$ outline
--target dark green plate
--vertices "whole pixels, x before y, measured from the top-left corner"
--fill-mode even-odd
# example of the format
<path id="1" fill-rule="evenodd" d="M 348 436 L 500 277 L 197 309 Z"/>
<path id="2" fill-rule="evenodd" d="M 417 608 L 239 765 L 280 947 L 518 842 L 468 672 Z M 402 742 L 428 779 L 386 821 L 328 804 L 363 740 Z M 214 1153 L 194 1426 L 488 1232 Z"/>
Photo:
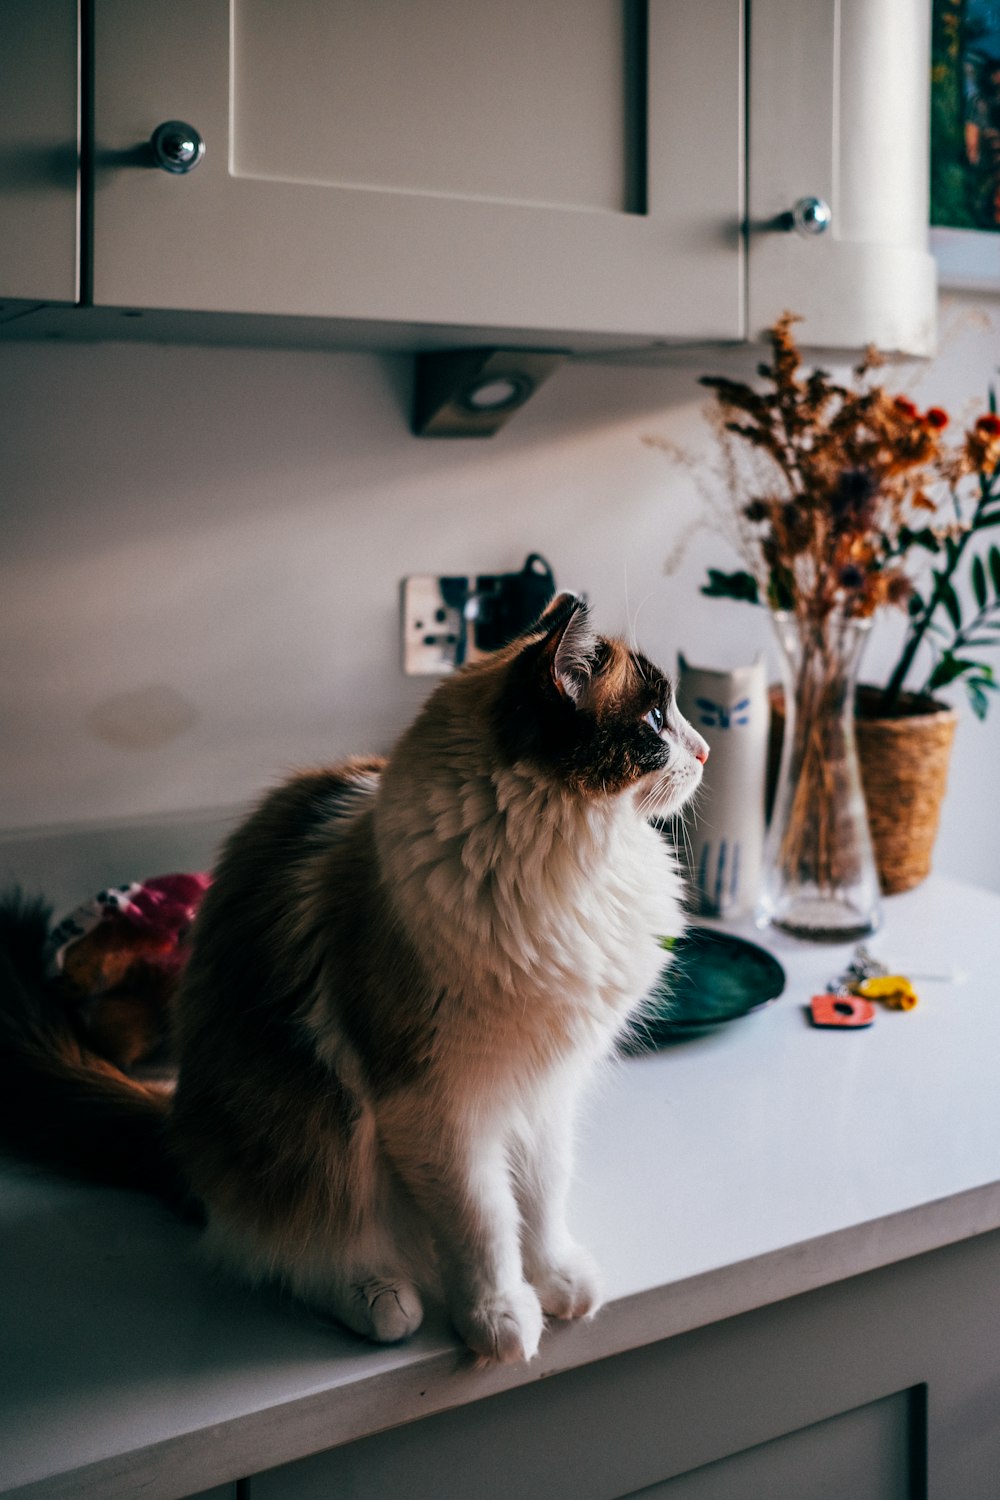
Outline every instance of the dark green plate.
<path id="1" fill-rule="evenodd" d="M 668 965 L 641 1020 L 636 1023 L 634 1034 L 626 1039 L 623 1050 L 632 1054 L 653 1050 L 662 1045 L 698 1035 L 757 1010 L 782 994 L 786 979 L 782 965 L 769 953 L 755 944 L 714 929 L 691 926 L 673 947 L 673 962 Z"/>

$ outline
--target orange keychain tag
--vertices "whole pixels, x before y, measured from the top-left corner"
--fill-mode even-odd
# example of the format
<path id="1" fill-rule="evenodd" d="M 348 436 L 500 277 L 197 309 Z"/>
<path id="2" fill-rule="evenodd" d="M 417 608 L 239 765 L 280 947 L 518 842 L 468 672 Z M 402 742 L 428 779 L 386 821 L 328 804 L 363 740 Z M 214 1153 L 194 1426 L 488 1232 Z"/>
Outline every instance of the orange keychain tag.
<path id="1" fill-rule="evenodd" d="M 875 1006 L 866 999 L 851 995 L 821 994 L 813 997 L 810 1006 L 810 1017 L 815 1026 L 824 1028 L 855 1029 L 870 1026 L 875 1018 Z"/>

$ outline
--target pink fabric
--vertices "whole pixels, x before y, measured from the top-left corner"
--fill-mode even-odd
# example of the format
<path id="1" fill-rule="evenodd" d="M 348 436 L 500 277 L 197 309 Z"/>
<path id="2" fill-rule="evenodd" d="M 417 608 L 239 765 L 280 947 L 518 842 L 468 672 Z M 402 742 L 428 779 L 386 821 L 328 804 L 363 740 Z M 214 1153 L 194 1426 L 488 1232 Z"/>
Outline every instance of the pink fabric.
<path id="1" fill-rule="evenodd" d="M 116 910 L 136 927 L 151 933 L 170 934 L 190 926 L 202 897 L 210 882 L 210 877 L 203 873 L 193 874 L 173 874 L 151 878 L 140 884 L 133 884 L 123 893 L 109 892 L 105 912 Z"/>
<path id="2" fill-rule="evenodd" d="M 85 992 L 100 993 L 108 983 L 120 983 L 126 955 L 171 973 L 178 973 L 186 958 L 186 937 L 211 878 L 207 873 L 174 873 L 106 889 L 60 920 L 49 936 L 45 953 L 47 974 L 52 978 L 63 976 L 81 983 Z"/>

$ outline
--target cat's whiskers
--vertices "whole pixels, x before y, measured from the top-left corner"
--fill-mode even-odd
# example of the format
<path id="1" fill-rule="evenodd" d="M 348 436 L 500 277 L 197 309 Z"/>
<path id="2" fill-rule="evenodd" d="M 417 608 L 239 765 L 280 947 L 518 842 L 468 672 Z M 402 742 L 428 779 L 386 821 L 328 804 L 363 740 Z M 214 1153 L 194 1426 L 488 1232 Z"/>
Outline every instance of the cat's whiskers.
<path id="1" fill-rule="evenodd" d="M 657 590 L 651 590 L 642 598 L 633 615 L 630 606 L 628 580 L 628 565 L 626 559 L 623 564 L 626 621 L 627 627 L 627 640 L 632 652 L 638 655 L 637 636 L 639 614 Z M 636 665 L 641 668 L 640 662 L 636 660 Z"/>
<path id="2" fill-rule="evenodd" d="M 685 854 L 688 868 L 693 867 L 693 847 L 685 809 L 675 820 L 672 835 L 675 839 L 678 831 L 679 831 Z"/>
<path id="3" fill-rule="evenodd" d="M 652 801 L 653 793 L 652 789 L 642 791 L 636 802 L 636 812 L 641 817 L 646 817 Z"/>
<path id="4" fill-rule="evenodd" d="M 653 815 L 653 811 L 660 799 L 660 793 L 659 788 L 652 788 L 641 796 L 637 804 L 637 811 L 641 817 L 648 819 Z"/>
<path id="5" fill-rule="evenodd" d="M 648 819 L 656 816 L 664 800 L 660 792 L 656 791 L 649 794 L 644 800 L 640 810 L 643 816 Z"/>
<path id="6" fill-rule="evenodd" d="M 675 781 L 673 777 L 660 775 L 653 784 L 640 798 L 637 804 L 637 811 L 648 820 L 656 816 L 660 808 L 666 806 L 672 798 L 675 788 Z"/>

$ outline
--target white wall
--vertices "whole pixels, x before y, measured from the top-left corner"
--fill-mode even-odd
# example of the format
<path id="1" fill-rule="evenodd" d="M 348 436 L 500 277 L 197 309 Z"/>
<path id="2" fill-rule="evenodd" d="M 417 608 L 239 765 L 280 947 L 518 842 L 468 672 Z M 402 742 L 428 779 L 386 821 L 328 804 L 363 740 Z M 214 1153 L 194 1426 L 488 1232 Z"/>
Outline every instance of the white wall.
<path id="1" fill-rule="evenodd" d="M 398 584 L 407 572 L 492 571 L 518 567 L 531 549 L 550 558 L 560 583 L 588 591 L 601 628 L 634 628 L 643 648 L 667 665 L 680 648 L 702 665 L 748 659 L 769 640 L 766 620 L 745 607 L 705 600 L 697 592 L 707 564 L 736 565 L 723 539 L 697 527 L 705 508 L 690 475 L 641 441 L 653 433 L 695 450 L 706 442 L 697 374 L 736 367 L 739 356 L 704 353 L 684 367 L 656 370 L 581 364 L 565 367 L 497 437 L 486 441 L 428 441 L 408 435 L 409 360 L 364 354 L 28 343 L 0 346 L 0 503 L 3 513 L 0 654 L 0 869 L 68 895 L 87 895 L 95 847 L 105 852 L 96 883 L 206 857 L 221 824 L 217 815 L 191 823 L 191 811 L 240 805 L 291 766 L 389 745 L 428 687 L 402 676 L 398 663 Z M 962 718 L 936 867 L 1000 888 L 1000 702 L 986 726 Z M 933 366 L 888 377 L 958 413 L 981 402 L 1000 355 L 1000 304 L 970 300 L 946 305 L 942 356 Z M 891 626 L 871 642 L 868 676 L 890 661 Z M 126 830 L 152 818 L 160 830 L 133 850 Z M 663 562 L 687 538 L 682 562 L 668 579 Z M 123 869 L 114 862 L 142 858 L 144 867 Z M 189 822 L 203 833 L 185 843 Z"/>

